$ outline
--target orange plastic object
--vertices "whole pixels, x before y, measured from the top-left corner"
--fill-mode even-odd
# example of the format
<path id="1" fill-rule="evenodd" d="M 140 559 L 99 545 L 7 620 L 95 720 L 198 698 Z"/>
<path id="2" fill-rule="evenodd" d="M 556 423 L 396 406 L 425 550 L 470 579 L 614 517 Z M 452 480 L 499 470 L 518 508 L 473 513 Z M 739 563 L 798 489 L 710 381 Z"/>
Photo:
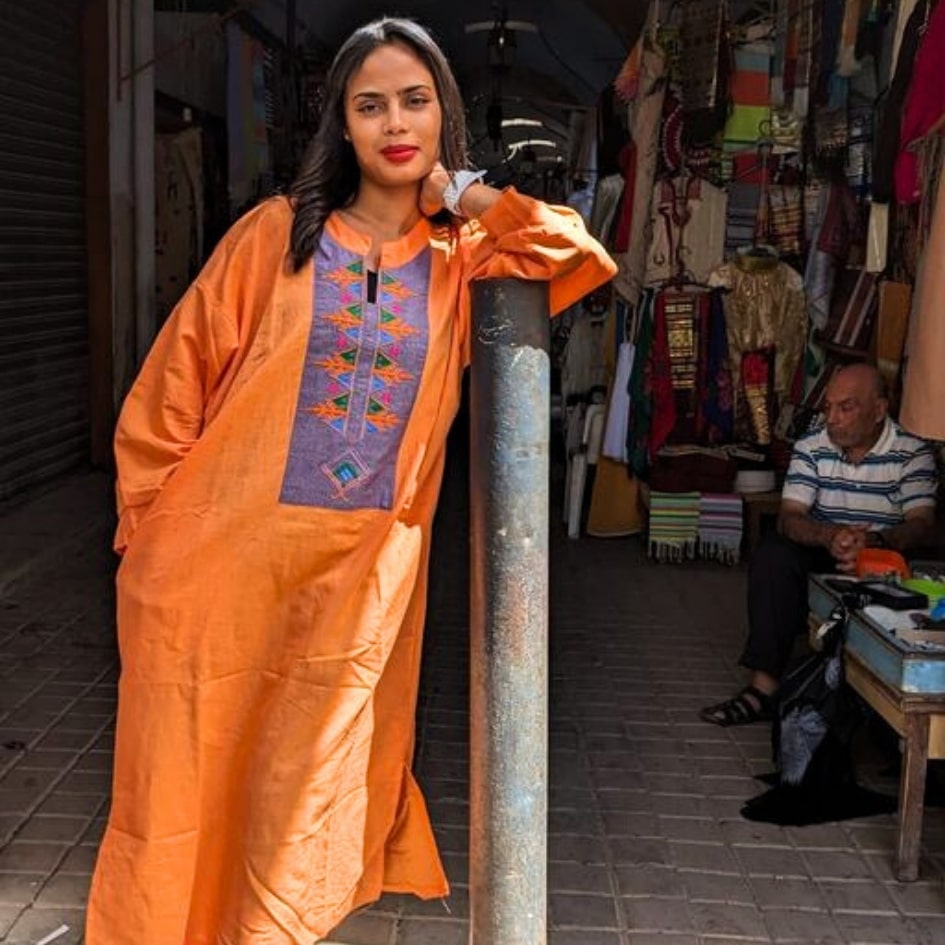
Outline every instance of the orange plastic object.
<path id="1" fill-rule="evenodd" d="M 857 578 L 894 575 L 904 579 L 909 578 L 911 574 L 909 566 L 901 554 L 895 551 L 879 548 L 867 548 L 860 551 L 857 557 L 856 572 Z"/>

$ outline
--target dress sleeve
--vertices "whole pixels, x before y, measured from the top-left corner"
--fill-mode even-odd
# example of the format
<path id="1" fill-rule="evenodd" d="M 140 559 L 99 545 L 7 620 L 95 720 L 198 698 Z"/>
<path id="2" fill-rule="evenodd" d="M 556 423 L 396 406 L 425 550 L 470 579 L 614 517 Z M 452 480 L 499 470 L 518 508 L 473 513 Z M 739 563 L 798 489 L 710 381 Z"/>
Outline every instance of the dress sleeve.
<path id="1" fill-rule="evenodd" d="M 550 282 L 550 306 L 552 315 L 558 313 L 613 277 L 617 267 L 601 244 L 588 233 L 580 215 L 571 208 L 548 205 L 520 194 L 511 187 L 504 190 L 498 201 L 474 223 L 466 240 L 465 279 L 512 278 Z"/>
<path id="2" fill-rule="evenodd" d="M 115 452 L 117 471 L 118 526 L 114 545 L 117 552 L 124 553 L 139 522 L 181 462 L 199 438 L 204 428 L 207 404 L 237 345 L 237 333 L 234 325 L 217 306 L 205 287 L 198 280 L 185 294 L 159 335 L 122 407 L 115 434 Z"/>
<path id="3" fill-rule="evenodd" d="M 116 428 L 117 500 L 119 519 L 114 548 L 123 554 L 139 523 L 181 463 L 199 439 L 226 384 L 259 310 L 270 300 L 286 247 L 291 210 L 285 201 L 267 201 L 236 223 L 224 238 L 165 323 L 123 405 Z"/>

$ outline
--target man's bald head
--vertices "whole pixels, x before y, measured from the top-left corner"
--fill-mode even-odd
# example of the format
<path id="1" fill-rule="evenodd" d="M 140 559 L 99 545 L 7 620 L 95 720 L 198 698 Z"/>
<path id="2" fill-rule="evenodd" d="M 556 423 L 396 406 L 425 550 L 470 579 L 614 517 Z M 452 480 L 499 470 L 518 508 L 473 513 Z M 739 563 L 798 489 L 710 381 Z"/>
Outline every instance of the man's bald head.
<path id="1" fill-rule="evenodd" d="M 885 382 L 876 368 L 865 364 L 853 364 L 842 367 L 835 372 L 826 388 L 824 407 L 828 435 L 834 444 L 848 453 L 865 454 L 878 438 L 885 422 L 888 410 Z"/>

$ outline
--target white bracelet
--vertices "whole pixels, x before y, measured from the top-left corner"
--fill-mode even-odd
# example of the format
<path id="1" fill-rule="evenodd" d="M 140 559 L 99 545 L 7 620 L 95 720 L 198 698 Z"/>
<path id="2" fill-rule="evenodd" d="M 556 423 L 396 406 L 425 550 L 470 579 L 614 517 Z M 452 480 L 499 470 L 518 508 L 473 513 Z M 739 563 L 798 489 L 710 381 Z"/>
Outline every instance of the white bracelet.
<path id="1" fill-rule="evenodd" d="M 459 170 L 451 174 L 449 183 L 444 190 L 442 197 L 444 206 L 452 215 L 463 216 L 460 206 L 460 201 L 463 194 L 469 186 L 485 177 L 486 171 Z"/>

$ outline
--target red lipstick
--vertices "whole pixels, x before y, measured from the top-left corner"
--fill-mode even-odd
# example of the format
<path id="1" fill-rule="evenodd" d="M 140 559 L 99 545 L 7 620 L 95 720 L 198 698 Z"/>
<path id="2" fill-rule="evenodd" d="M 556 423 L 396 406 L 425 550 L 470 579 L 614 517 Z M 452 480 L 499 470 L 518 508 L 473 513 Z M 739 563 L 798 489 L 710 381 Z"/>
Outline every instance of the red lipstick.
<path id="1" fill-rule="evenodd" d="M 410 161 L 415 154 L 420 150 L 417 147 L 404 145 L 393 145 L 382 149 L 381 153 L 389 161 L 400 164 Z"/>

